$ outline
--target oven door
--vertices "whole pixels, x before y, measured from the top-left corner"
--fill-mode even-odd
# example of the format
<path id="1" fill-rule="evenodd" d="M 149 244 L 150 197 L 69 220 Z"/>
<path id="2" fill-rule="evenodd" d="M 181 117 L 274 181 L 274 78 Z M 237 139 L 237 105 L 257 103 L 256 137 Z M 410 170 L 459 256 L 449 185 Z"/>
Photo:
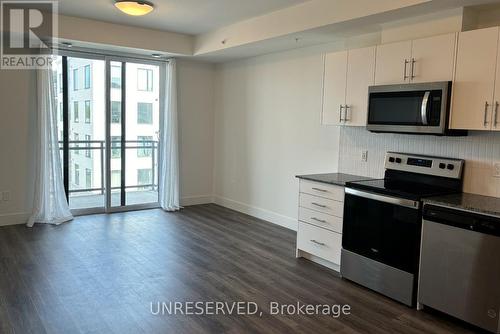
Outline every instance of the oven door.
<path id="1" fill-rule="evenodd" d="M 431 133 L 432 134 L 444 134 L 446 129 L 447 113 L 449 94 L 449 82 L 441 83 L 419 84 L 398 85 L 376 86 L 370 87 L 369 94 L 368 120 L 367 125 L 368 130 L 375 132 Z"/>
<path id="2" fill-rule="evenodd" d="M 351 252 L 412 274 L 416 274 L 418 266 L 418 257 L 421 229 L 421 217 L 420 202 L 385 196 L 349 188 L 345 189 L 345 197 L 342 248 Z"/>

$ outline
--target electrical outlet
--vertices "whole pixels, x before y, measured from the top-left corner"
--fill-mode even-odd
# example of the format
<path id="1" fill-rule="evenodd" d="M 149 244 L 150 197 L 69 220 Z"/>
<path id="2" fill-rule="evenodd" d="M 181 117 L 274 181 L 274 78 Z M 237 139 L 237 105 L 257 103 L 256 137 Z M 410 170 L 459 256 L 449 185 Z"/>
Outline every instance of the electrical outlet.
<path id="1" fill-rule="evenodd" d="M 500 162 L 497 162 L 493 164 L 493 177 L 495 177 L 500 178 Z"/>
<path id="2" fill-rule="evenodd" d="M 3 201 L 7 202 L 11 200 L 11 192 L 9 191 L 3 191 L 2 194 L 2 201 Z"/>
<path id="3" fill-rule="evenodd" d="M 364 150 L 365 151 L 362 151 L 361 159 L 363 162 L 367 162 L 368 160 L 368 151 Z"/>

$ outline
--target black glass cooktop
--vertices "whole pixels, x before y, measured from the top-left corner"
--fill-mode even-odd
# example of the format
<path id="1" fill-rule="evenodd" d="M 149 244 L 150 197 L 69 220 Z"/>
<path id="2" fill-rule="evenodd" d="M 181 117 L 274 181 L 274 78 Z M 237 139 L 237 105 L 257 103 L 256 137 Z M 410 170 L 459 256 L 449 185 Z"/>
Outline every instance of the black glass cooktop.
<path id="1" fill-rule="evenodd" d="M 454 193 L 458 192 L 455 189 L 447 188 L 428 184 L 397 180 L 385 179 L 375 179 L 377 180 L 355 181 L 346 183 L 346 187 L 378 193 L 412 200 L 419 201 L 423 198 Z"/>

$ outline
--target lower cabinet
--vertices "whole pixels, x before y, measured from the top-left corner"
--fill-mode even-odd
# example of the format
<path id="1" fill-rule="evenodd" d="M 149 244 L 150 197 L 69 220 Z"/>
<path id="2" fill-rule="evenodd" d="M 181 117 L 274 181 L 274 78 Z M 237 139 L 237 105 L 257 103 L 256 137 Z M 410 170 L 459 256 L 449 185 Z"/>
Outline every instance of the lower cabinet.
<path id="1" fill-rule="evenodd" d="M 299 207 L 299 218 L 297 236 L 297 257 L 303 257 L 337 271 L 340 271 L 340 261 L 342 242 L 343 208 L 344 196 L 344 187 L 304 180 L 300 180 Z"/>

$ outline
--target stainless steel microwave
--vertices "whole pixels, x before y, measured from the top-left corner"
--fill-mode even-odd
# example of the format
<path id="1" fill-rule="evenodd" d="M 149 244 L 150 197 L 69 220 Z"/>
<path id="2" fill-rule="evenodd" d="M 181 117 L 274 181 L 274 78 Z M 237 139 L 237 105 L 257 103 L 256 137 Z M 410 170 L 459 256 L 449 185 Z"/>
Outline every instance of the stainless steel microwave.
<path id="1" fill-rule="evenodd" d="M 452 83 L 447 81 L 445 82 L 440 82 L 371 86 L 369 91 L 367 130 L 374 132 L 441 135 L 467 135 L 466 131 L 449 130 L 448 126 L 450 106 L 451 88 Z"/>

